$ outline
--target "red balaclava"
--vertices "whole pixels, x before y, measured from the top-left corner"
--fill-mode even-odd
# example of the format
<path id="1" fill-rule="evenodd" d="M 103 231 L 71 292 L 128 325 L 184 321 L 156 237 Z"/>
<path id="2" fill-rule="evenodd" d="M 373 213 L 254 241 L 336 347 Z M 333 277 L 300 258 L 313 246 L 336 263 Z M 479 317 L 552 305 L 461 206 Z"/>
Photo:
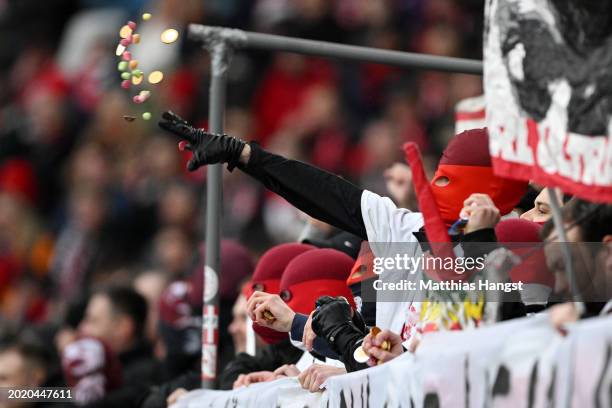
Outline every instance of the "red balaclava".
<path id="1" fill-rule="evenodd" d="M 281 278 L 288 264 L 295 258 L 306 252 L 312 251 L 316 248 L 310 245 L 297 243 L 289 243 L 276 246 L 265 252 L 258 261 L 253 274 L 251 287 L 246 294 L 247 300 L 255 290 L 257 290 L 272 294 L 279 294 Z M 268 344 L 276 344 L 283 340 L 288 338 L 287 333 L 282 333 L 253 323 L 253 330 Z"/>
<path id="2" fill-rule="evenodd" d="M 322 296 L 344 296 L 354 309 L 355 305 L 352 294 L 346 283 L 351 271 L 354 261 L 351 257 L 339 251 L 332 249 L 316 249 L 302 254 L 293 259 L 287 266 L 283 274 L 280 284 L 280 295 L 290 308 L 297 313 L 309 314 L 314 310 L 316 300 Z"/>
<path id="3" fill-rule="evenodd" d="M 503 244 L 509 244 L 508 248 L 518 256 L 527 256 L 521 263 L 510 270 L 509 274 L 512 282 L 517 282 L 521 281 L 525 284 L 538 284 L 554 288 L 555 280 L 554 276 L 547 267 L 546 260 L 543 248 L 537 250 L 533 250 L 542 242 L 540 235 L 541 226 L 533 222 L 519 219 L 510 219 L 499 222 L 495 228 L 495 233 L 499 242 Z"/>
<path id="4" fill-rule="evenodd" d="M 528 182 L 504 178 L 494 175 L 489 150 L 488 131 L 484 128 L 468 130 L 456 135 L 450 142 L 443 153 L 431 184 L 434 195 L 443 220 L 449 225 L 456 221 L 463 206 L 463 202 L 473 193 L 481 193 L 489 195 L 502 215 L 509 213 L 520 200 L 526 191 Z M 437 179 L 444 176 L 450 180 L 446 186 L 437 186 L 435 183 Z"/>

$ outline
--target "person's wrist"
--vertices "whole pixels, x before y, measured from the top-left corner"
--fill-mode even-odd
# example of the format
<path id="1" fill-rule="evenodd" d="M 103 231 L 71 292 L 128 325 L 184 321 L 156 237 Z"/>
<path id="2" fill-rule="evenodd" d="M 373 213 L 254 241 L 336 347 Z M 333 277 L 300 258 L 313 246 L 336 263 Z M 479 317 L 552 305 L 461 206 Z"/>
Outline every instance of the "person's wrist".
<path id="1" fill-rule="evenodd" d="M 293 322 L 295 318 L 296 314 L 293 310 L 289 310 L 287 314 L 287 317 L 283 323 L 281 330 L 281 331 L 286 332 L 290 332 L 292 327 Z"/>
<path id="2" fill-rule="evenodd" d="M 246 142 L 241 152 L 239 162 L 244 165 L 248 164 L 248 162 L 250 158 L 251 152 L 251 148 L 249 144 L 247 143 Z"/>

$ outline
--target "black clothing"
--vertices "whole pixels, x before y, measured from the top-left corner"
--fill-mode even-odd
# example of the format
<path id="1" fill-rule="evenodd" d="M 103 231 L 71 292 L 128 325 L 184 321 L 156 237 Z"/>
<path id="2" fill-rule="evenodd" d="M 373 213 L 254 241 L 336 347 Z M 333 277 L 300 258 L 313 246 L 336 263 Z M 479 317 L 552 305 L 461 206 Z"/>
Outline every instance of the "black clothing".
<path id="1" fill-rule="evenodd" d="M 361 197 L 363 190 L 338 176 L 302 162 L 292 160 L 270 153 L 263 149 L 256 142 L 250 142 L 251 152 L 248 165 L 238 164 L 239 168 L 259 181 L 268 189 L 280 195 L 294 206 L 311 216 L 367 240 L 367 235 L 361 212 Z"/>

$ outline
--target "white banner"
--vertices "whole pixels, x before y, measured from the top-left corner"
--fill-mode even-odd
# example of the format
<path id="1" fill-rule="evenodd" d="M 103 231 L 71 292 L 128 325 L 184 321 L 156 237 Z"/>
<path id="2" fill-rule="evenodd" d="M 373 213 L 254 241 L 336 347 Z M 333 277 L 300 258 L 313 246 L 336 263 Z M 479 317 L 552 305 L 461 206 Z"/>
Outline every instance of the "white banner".
<path id="1" fill-rule="evenodd" d="M 180 399 L 176 406 L 181 408 L 210 407 L 214 408 L 237 407 L 350 407 L 354 408 L 411 407 L 419 408 L 492 407 L 527 408 L 572 407 L 612 407 L 612 317 L 589 319 L 570 326 L 568 335 L 563 337 L 551 328 L 545 314 L 535 317 L 519 319 L 473 330 L 433 333 L 426 335 L 416 354 L 407 353 L 389 363 L 353 373 L 329 378 L 324 392 L 312 393 L 302 389 L 295 378 L 286 378 L 272 382 L 256 384 L 233 391 L 193 391 Z"/>
<path id="2" fill-rule="evenodd" d="M 609 24 L 612 9 L 606 1 L 487 0 L 485 10 L 484 57 L 484 85 L 486 101 L 486 121 L 490 136 L 490 149 L 495 172 L 502 176 L 535 181 L 539 184 L 560 187 L 566 192 L 594 201 L 612 202 L 612 92 L 610 72 L 612 61 L 612 36 Z"/>

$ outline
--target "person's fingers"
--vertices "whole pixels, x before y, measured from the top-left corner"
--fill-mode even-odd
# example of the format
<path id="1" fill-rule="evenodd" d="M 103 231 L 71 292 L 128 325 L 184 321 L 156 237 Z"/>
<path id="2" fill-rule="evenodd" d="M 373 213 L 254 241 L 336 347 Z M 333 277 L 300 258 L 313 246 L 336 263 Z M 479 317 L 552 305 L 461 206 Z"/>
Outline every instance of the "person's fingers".
<path id="1" fill-rule="evenodd" d="M 185 140 L 181 140 L 178 144 L 178 148 L 181 152 L 186 150 L 189 151 L 193 151 L 193 148 L 191 144 Z"/>
<path id="2" fill-rule="evenodd" d="M 187 163 L 187 167 L 188 171 L 192 172 L 198 169 L 200 166 L 199 162 L 195 156 L 193 156 Z"/>
<path id="3" fill-rule="evenodd" d="M 299 378 L 297 379 L 301 382 L 300 383 L 304 389 L 309 389 L 312 379 L 313 366 L 310 366 L 300 374 L 301 379 Z"/>
<path id="4" fill-rule="evenodd" d="M 362 347 L 365 353 L 368 354 L 369 354 L 369 349 L 373 346 L 372 343 L 372 338 L 371 334 L 367 334 L 362 343 Z"/>
<path id="5" fill-rule="evenodd" d="M 317 337 L 311 327 L 304 331 L 303 342 L 305 346 L 308 351 L 312 351 L 315 338 Z"/>
<path id="6" fill-rule="evenodd" d="M 252 320 L 255 320 L 254 309 L 265 299 L 267 294 L 262 292 L 256 291 L 248 298 L 247 303 L 247 312 Z"/>
<path id="7" fill-rule="evenodd" d="M 379 348 L 372 348 L 370 353 L 371 357 L 375 358 L 378 362 L 379 361 L 385 362 L 391 360 L 394 356 L 390 353 Z"/>
<path id="8" fill-rule="evenodd" d="M 240 374 L 233 384 L 233 389 L 235 389 L 241 387 L 243 384 L 244 386 L 244 382 L 246 375 L 244 374 Z"/>
<path id="9" fill-rule="evenodd" d="M 181 396 L 187 394 L 188 392 L 186 389 L 182 388 L 178 388 L 169 395 L 166 401 L 167 405 L 169 406 L 176 403 Z"/>
<path id="10" fill-rule="evenodd" d="M 322 379 L 323 377 L 321 373 L 318 370 L 314 372 L 313 376 L 309 389 L 312 392 L 317 392 L 320 390 L 320 386 L 323 381 Z"/>
<path id="11" fill-rule="evenodd" d="M 297 377 L 298 381 L 303 388 L 304 386 L 304 382 L 305 380 L 309 369 L 307 368 L 301 372 Z"/>

